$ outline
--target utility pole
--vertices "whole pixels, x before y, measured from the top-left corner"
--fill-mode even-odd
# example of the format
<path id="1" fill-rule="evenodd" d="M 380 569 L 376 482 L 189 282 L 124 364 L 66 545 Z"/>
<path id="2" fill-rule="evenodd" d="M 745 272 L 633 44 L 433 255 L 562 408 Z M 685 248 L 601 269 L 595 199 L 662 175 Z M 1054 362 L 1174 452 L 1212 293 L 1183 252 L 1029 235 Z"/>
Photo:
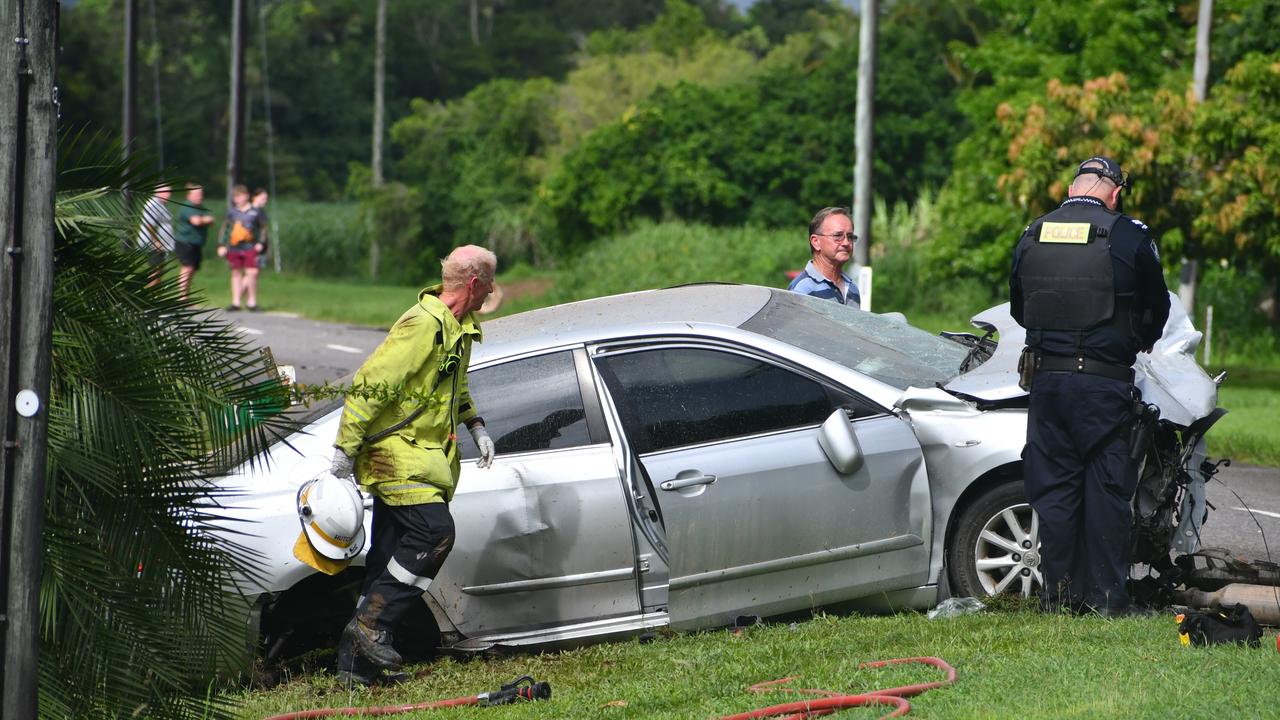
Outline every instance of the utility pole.
<path id="1" fill-rule="evenodd" d="M 245 114 L 244 91 L 244 71 L 246 27 L 245 0 L 232 0 L 231 49 L 230 72 L 230 100 L 228 134 L 228 148 L 226 190 L 227 203 L 230 208 L 232 201 L 232 187 L 241 181 Z"/>
<path id="2" fill-rule="evenodd" d="M 372 139 L 372 181 L 375 191 L 383 185 L 383 141 L 385 102 L 386 0 L 377 0 L 376 21 L 374 101 Z M 369 261 L 371 278 L 376 280 L 379 274 L 380 254 L 380 245 L 376 231 L 371 234 L 370 254 Z"/>
<path id="3" fill-rule="evenodd" d="M 50 380 L 53 290 L 54 206 L 57 141 L 56 67 L 59 2 L 18 0 L 0 5 L 0 167 L 0 301 L 0 492 L 0 589 L 3 643 L 0 718 L 34 718 L 38 716 L 38 667 L 40 643 L 39 585 L 43 554 L 43 530 Z"/>
<path id="4" fill-rule="evenodd" d="M 1207 89 L 1210 61 L 1210 38 L 1212 22 L 1213 4 L 1212 0 L 1200 0 L 1197 26 L 1195 59 L 1193 69 L 1193 94 L 1197 103 L 1203 103 L 1207 97 Z M 1198 280 L 1198 260 L 1183 256 L 1179 282 L 1178 296 L 1188 314 L 1193 314 L 1195 297 Z"/>
<path id="5" fill-rule="evenodd" d="M 122 131 L 121 140 L 123 155 L 126 160 L 132 155 L 135 149 L 137 110 L 137 29 L 138 25 L 137 10 L 137 0 L 125 0 L 124 9 L 124 39 L 122 117 Z"/>
<path id="6" fill-rule="evenodd" d="M 855 245 L 854 263 L 858 269 L 864 309 L 870 309 L 871 295 L 869 261 L 869 247 L 872 241 L 871 228 L 873 189 L 873 160 L 874 102 L 877 46 L 878 0 L 862 0 L 860 16 L 858 76 L 856 99 L 855 132 L 855 160 L 853 210 L 853 227 L 858 239 Z"/>

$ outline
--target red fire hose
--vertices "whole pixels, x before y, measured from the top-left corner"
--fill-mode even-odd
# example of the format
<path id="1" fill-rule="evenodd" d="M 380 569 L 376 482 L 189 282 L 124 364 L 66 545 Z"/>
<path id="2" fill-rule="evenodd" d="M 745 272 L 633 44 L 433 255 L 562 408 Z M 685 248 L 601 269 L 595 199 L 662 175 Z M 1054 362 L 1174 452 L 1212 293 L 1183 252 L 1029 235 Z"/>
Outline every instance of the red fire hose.
<path id="1" fill-rule="evenodd" d="M 878 668 L 896 664 L 917 663 L 934 666 L 946 673 L 946 680 L 904 686 L 854 695 L 847 695 L 824 690 L 781 687 L 795 679 L 790 677 L 761 683 L 751 686 L 749 691 L 759 693 L 773 691 L 818 695 L 819 698 L 780 704 L 734 715 L 724 716 L 719 720 L 747 720 L 770 717 L 781 717 L 785 720 L 799 720 L 831 714 L 839 710 L 853 707 L 871 705 L 894 705 L 895 709 L 882 717 L 901 717 L 910 711 L 910 705 L 905 698 L 918 695 L 928 690 L 952 684 L 956 681 L 957 671 L 944 660 L 934 657 L 916 657 L 861 663 L 858 668 Z"/>
<path id="2" fill-rule="evenodd" d="M 524 700 L 532 701 L 551 698 L 551 691 L 549 683 L 536 681 L 530 676 L 525 675 L 503 686 L 500 690 L 489 693 L 421 703 L 375 707 L 326 708 L 292 712 L 269 717 L 264 720 L 297 720 L 341 716 L 381 716 L 430 709 L 438 709 L 474 705 L 502 705 Z"/>
<path id="3" fill-rule="evenodd" d="M 719 720 L 752 720 L 757 718 L 780 717 L 784 720 L 802 720 L 831 714 L 843 709 L 871 705 L 893 705 L 895 710 L 881 717 L 901 717 L 909 712 L 911 704 L 904 698 L 918 695 L 928 690 L 946 686 L 956 682 L 957 670 L 939 657 L 915 657 L 860 663 L 859 669 L 879 668 L 899 664 L 915 663 L 931 665 L 946 673 L 945 680 L 903 686 L 859 694 L 847 695 L 825 690 L 783 687 L 795 679 L 791 677 L 759 683 L 750 687 L 749 691 L 759 693 L 774 691 L 816 695 L 821 697 L 776 705 L 738 714 L 724 716 Z M 492 693 L 412 704 L 369 707 L 326 708 L 292 712 L 269 717 L 264 720 L 303 720 L 340 716 L 378 716 L 423 710 L 475 705 L 501 705 L 523 700 L 531 701 L 551 698 L 549 683 L 535 681 L 531 676 L 523 676 Z"/>

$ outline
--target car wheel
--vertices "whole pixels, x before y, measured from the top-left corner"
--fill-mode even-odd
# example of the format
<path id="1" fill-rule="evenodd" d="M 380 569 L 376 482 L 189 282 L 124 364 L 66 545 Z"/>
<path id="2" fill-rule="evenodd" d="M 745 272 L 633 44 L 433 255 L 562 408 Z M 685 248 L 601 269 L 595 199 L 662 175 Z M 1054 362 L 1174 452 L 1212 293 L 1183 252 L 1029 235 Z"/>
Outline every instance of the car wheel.
<path id="1" fill-rule="evenodd" d="M 957 519 L 954 536 L 947 553 L 952 596 L 961 597 L 978 597 L 1008 593 L 1033 598 L 1044 582 L 1040 568 L 1038 517 L 1027 502 L 1022 482 L 1019 478 L 994 486 L 967 505 Z"/>

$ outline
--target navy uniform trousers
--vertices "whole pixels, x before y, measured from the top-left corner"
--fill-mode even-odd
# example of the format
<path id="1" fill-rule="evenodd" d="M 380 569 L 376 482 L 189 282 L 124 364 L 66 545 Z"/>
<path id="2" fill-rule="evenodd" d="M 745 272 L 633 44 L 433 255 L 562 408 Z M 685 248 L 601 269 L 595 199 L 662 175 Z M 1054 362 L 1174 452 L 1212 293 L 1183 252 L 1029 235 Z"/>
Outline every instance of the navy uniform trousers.
<path id="1" fill-rule="evenodd" d="M 1103 612 L 1123 611 L 1129 604 L 1126 586 L 1130 565 L 1131 502 L 1137 485 L 1137 465 L 1129 458 L 1129 430 L 1132 419 L 1132 383 L 1094 375 L 1070 372 L 1041 371 L 1036 374 L 1031 391 L 1026 445 L 1023 452 L 1026 494 L 1039 517 L 1039 536 L 1041 543 L 1041 568 L 1045 581 L 1042 605 L 1048 608 L 1063 606 L 1078 609 L 1082 604 Z"/>
<path id="2" fill-rule="evenodd" d="M 417 603 L 421 603 L 423 594 L 451 552 L 455 537 L 455 526 L 447 503 L 433 503 L 405 506 L 390 506 L 375 496 L 370 543 L 366 557 L 366 574 L 356 612 L 369 626 L 394 633 L 406 613 Z M 351 638 L 345 632 L 338 645 L 337 670 L 351 672 L 365 682 L 377 679 L 378 669 L 357 653 Z"/>

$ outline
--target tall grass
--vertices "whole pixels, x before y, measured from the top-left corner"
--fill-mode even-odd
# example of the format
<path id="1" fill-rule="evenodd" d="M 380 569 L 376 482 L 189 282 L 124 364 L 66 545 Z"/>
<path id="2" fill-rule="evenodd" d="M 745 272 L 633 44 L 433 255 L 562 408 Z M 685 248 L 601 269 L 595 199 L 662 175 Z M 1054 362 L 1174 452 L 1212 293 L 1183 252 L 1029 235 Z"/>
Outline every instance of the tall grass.
<path id="1" fill-rule="evenodd" d="M 358 204 L 353 202 L 316 202 L 287 199 L 273 199 L 266 208 L 271 222 L 273 251 L 279 254 L 282 270 L 292 273 L 320 277 L 364 280 L 368 275 L 368 255 L 371 232 Z M 226 200 L 221 198 L 208 198 L 205 204 L 219 220 L 210 232 L 209 246 L 217 245 L 216 233 L 225 214 Z M 211 247 L 206 247 L 206 260 L 215 257 Z"/>
<path id="2" fill-rule="evenodd" d="M 646 224 L 626 234 L 600 240 L 560 265 L 554 273 L 554 286 L 542 296 L 519 298 L 503 311 L 515 312 L 536 307 L 626 292 L 700 282 L 734 282 L 780 287 L 788 283 L 787 270 L 801 270 L 809 257 L 806 230 L 783 231 L 754 228 L 716 228 L 678 222 Z"/>

